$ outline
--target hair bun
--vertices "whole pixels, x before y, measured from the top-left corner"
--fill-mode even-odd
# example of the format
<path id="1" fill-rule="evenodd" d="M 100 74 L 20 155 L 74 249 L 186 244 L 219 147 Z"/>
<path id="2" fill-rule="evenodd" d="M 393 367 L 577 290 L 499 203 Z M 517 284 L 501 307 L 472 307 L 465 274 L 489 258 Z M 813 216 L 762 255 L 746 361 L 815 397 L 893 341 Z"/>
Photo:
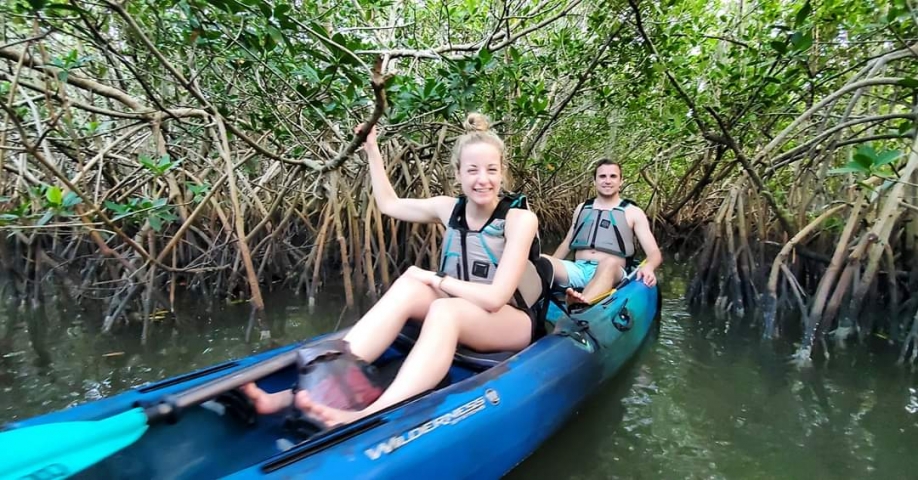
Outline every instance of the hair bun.
<path id="1" fill-rule="evenodd" d="M 467 116 L 464 124 L 465 130 L 470 133 L 478 131 L 481 132 L 485 132 L 489 130 L 490 124 L 489 120 L 485 115 L 478 113 L 472 113 Z"/>

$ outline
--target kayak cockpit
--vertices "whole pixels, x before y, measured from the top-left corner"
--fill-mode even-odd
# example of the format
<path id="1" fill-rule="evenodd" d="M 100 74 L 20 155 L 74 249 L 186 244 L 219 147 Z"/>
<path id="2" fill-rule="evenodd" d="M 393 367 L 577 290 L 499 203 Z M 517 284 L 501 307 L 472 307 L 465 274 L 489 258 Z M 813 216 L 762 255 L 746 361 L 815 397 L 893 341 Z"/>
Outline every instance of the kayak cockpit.
<path id="1" fill-rule="evenodd" d="M 261 464 L 268 470 L 319 452 L 329 446 L 387 422 L 388 414 L 418 399 L 482 373 L 511 357 L 517 352 L 482 353 L 460 347 L 446 377 L 432 390 L 347 426 L 321 431 L 307 429 L 291 420 L 297 417 L 292 409 L 269 415 L 257 415 L 251 405 L 237 390 L 223 394 L 212 400 L 182 412 L 176 423 L 153 425 L 140 440 L 77 475 L 80 479 L 159 478 L 213 478 L 225 476 Z M 392 382 L 418 336 L 420 327 L 411 322 L 387 351 L 373 365 L 386 388 Z M 297 380 L 297 368 L 291 365 L 257 381 L 260 388 L 270 392 L 291 388 Z"/>

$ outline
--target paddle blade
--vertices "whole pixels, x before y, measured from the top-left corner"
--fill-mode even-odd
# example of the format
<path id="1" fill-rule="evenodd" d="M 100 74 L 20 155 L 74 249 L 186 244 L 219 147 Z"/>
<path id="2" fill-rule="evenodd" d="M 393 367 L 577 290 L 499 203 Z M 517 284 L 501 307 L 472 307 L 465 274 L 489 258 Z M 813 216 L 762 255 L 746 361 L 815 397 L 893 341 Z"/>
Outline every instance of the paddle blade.
<path id="1" fill-rule="evenodd" d="M 103 420 L 54 423 L 22 428 L 0 433 L 0 447 L 4 460 L 0 466 L 0 478 L 65 478 L 75 474 L 130 445 L 139 439 L 148 428 L 146 416 L 142 408 L 136 408 Z"/>

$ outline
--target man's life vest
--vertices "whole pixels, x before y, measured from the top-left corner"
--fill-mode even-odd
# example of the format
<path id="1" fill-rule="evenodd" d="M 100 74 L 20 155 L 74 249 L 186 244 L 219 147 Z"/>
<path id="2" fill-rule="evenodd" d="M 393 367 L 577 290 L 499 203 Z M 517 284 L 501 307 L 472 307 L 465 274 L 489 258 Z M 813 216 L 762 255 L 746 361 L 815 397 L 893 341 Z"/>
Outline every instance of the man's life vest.
<path id="1" fill-rule="evenodd" d="M 570 245 L 571 250 L 593 249 L 626 258 L 632 258 L 635 252 L 634 237 L 634 232 L 627 222 L 625 210 L 632 202 L 626 199 L 622 199 L 619 205 L 609 210 L 601 210 L 593 208 L 594 198 L 585 201 L 577 217 Z"/>

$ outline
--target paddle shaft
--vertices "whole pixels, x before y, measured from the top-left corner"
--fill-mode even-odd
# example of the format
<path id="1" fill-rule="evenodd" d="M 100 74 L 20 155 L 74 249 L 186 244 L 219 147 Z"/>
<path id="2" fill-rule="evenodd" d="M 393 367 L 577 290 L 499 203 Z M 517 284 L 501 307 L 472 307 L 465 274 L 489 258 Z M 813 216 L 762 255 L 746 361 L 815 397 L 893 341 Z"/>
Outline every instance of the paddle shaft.
<path id="1" fill-rule="evenodd" d="M 164 398 L 155 404 L 145 407 L 144 411 L 148 418 L 148 425 L 163 421 L 175 421 L 184 409 L 205 402 L 221 394 L 274 373 L 295 363 L 297 352 L 297 348 L 240 370 L 232 374 L 203 384 L 177 395 L 171 395 Z"/>
<path id="2" fill-rule="evenodd" d="M 177 422 L 184 409 L 198 405 L 214 398 L 221 394 L 274 373 L 296 363 L 297 350 L 309 342 L 300 342 L 289 350 L 219 378 L 209 381 L 178 394 L 166 395 L 151 405 L 140 401 L 131 409 L 103 419 L 42 424 L 0 432 L 0 478 L 44 478 L 50 472 L 57 472 L 56 478 L 76 474 L 139 440 L 153 424 L 165 422 L 172 423 Z M 327 337 L 345 336 L 346 330 Z"/>

